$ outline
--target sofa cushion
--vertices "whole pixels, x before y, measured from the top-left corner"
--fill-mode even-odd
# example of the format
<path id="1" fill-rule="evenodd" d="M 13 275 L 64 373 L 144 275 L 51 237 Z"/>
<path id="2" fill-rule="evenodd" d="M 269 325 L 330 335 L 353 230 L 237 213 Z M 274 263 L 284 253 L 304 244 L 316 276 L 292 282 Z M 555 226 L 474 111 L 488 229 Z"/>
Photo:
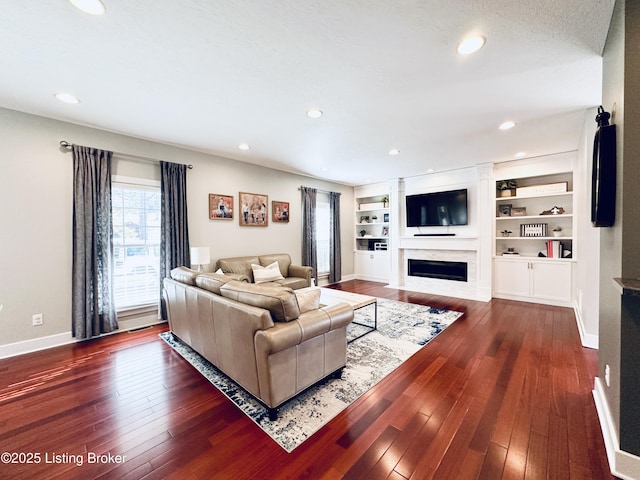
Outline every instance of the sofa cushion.
<path id="1" fill-rule="evenodd" d="M 195 280 L 197 276 L 200 272 L 183 266 L 173 268 L 170 273 L 171 278 L 182 283 L 190 285 L 195 285 Z"/>
<path id="2" fill-rule="evenodd" d="M 317 310 L 320 305 L 320 298 L 321 292 L 319 288 L 305 288 L 303 289 L 295 290 L 294 293 L 298 302 L 299 309 L 301 314 L 313 310 Z"/>
<path id="3" fill-rule="evenodd" d="M 256 256 L 247 256 L 245 257 L 238 257 L 222 259 L 218 259 L 218 267 L 222 269 L 224 273 L 230 273 L 239 274 L 247 277 L 253 282 L 253 273 L 251 265 L 254 264 L 260 264 L 259 258 Z"/>
<path id="4" fill-rule="evenodd" d="M 259 285 L 232 280 L 220 287 L 221 296 L 250 305 L 266 309 L 270 312 L 275 321 L 287 322 L 298 318 L 300 314 L 297 300 L 293 290 L 288 288 Z"/>
<path id="5" fill-rule="evenodd" d="M 201 288 L 212 292 L 218 295 L 221 295 L 220 289 L 223 285 L 232 280 L 233 279 L 222 274 L 212 273 L 201 273 L 195 278 L 195 282 L 197 286 Z"/>
<path id="6" fill-rule="evenodd" d="M 301 288 L 309 287 L 309 283 L 306 279 L 297 277 L 288 277 L 282 280 L 278 280 L 275 282 L 281 286 L 290 288 L 295 290 Z"/>
<path id="7" fill-rule="evenodd" d="M 267 266 L 252 264 L 252 270 L 255 284 L 259 284 L 279 280 L 283 280 L 284 278 L 281 273 L 277 262 L 273 262 L 273 263 Z"/>

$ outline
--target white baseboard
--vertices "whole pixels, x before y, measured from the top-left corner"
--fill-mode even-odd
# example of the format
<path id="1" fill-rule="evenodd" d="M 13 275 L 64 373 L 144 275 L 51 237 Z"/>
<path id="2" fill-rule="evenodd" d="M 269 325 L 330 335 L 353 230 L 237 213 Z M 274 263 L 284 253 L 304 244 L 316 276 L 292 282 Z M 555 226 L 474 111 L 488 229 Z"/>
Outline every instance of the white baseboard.
<path id="1" fill-rule="evenodd" d="M 82 341 L 73 337 L 71 331 L 63 333 L 22 341 L 4 345 L 0 345 L 0 359 L 16 356 L 65 345 Z M 147 315 L 119 321 L 119 330 L 106 335 L 116 334 L 165 322 L 157 318 L 157 312 L 152 315 Z"/>
<path id="2" fill-rule="evenodd" d="M 619 449 L 619 441 L 604 392 L 604 388 L 599 377 L 596 377 L 594 383 L 594 390 L 592 391 L 601 427 L 610 468 L 612 474 L 624 480 L 640 480 L 640 457 L 630 454 Z"/>
<path id="3" fill-rule="evenodd" d="M 70 331 L 62 333 L 13 343 L 4 345 L 0 345 L 0 359 L 24 354 L 59 346 L 76 342 L 77 340 L 73 338 Z"/>
<path id="4" fill-rule="evenodd" d="M 323 275 L 325 276 L 319 276 L 318 281 L 318 285 L 316 286 L 321 286 L 319 287 L 330 285 L 329 281 L 328 280 L 328 275 Z M 350 280 L 354 280 L 356 279 L 355 275 L 344 275 L 338 283 L 345 282 Z"/>
<path id="5" fill-rule="evenodd" d="M 599 349 L 599 335 L 587 334 L 585 331 L 584 326 L 584 322 L 580 311 L 576 304 L 574 306 L 574 312 L 576 319 L 577 326 L 578 328 L 582 346 L 585 347 L 595 349 Z"/>

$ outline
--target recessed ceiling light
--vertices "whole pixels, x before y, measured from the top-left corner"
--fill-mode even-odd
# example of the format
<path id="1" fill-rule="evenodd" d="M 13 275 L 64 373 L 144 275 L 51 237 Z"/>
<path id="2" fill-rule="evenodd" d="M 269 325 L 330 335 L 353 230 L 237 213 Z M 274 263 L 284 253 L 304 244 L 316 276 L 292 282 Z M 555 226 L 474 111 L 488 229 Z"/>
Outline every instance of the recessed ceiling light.
<path id="1" fill-rule="evenodd" d="M 106 8 L 101 0 L 69 0 L 75 7 L 84 12 L 88 14 L 95 15 L 104 15 L 106 12 Z"/>
<path id="2" fill-rule="evenodd" d="M 238 148 L 241 150 L 245 150 L 245 151 L 250 149 L 251 148 L 250 145 L 249 145 L 245 143 L 242 143 L 238 145 Z"/>
<path id="3" fill-rule="evenodd" d="M 311 109 L 306 112 L 306 115 L 310 118 L 317 119 L 315 118 L 320 118 L 323 114 L 324 113 L 320 110 L 316 109 Z"/>
<path id="4" fill-rule="evenodd" d="M 435 172 L 435 169 L 433 168 L 429 168 L 427 171 L 427 173 L 431 173 Z"/>
<path id="5" fill-rule="evenodd" d="M 388 152 L 390 156 L 391 155 L 398 155 L 400 152 L 400 150 L 395 148 L 393 149 L 392 149 Z"/>
<path id="6" fill-rule="evenodd" d="M 519 158 L 524 157 L 526 156 L 526 152 L 520 151 L 522 152 L 517 152 L 514 156 L 514 157 Z"/>
<path id="7" fill-rule="evenodd" d="M 70 94 L 62 92 L 58 92 L 53 95 L 60 101 L 69 104 L 78 104 L 81 102 L 77 98 Z"/>
<path id="8" fill-rule="evenodd" d="M 516 126 L 516 123 L 513 121 L 506 121 L 501 124 L 500 124 L 498 128 L 501 130 L 507 130 L 512 128 Z"/>
<path id="9" fill-rule="evenodd" d="M 459 54 L 465 55 L 473 53 L 477 51 L 483 47 L 486 42 L 486 38 L 481 35 L 475 35 L 467 38 L 458 44 L 457 50 Z"/>

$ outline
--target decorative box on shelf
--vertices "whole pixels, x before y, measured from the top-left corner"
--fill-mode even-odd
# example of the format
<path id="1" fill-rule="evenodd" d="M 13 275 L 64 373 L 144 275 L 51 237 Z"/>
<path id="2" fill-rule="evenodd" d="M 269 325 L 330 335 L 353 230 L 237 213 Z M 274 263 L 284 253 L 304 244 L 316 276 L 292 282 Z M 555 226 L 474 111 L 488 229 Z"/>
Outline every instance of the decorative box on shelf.
<path id="1" fill-rule="evenodd" d="M 549 194 L 558 193 L 566 193 L 568 186 L 567 182 L 561 182 L 557 183 L 527 186 L 523 187 L 518 187 L 516 190 L 516 195 L 519 197 L 528 197 L 532 196 Z"/>
<path id="2" fill-rule="evenodd" d="M 547 223 L 538 223 L 536 224 L 520 224 L 520 237 L 543 237 L 547 236 Z"/>
<path id="3" fill-rule="evenodd" d="M 385 204 L 382 202 L 376 202 L 372 203 L 360 203 L 359 205 L 359 209 L 362 210 L 368 210 L 381 209 L 385 208 Z"/>

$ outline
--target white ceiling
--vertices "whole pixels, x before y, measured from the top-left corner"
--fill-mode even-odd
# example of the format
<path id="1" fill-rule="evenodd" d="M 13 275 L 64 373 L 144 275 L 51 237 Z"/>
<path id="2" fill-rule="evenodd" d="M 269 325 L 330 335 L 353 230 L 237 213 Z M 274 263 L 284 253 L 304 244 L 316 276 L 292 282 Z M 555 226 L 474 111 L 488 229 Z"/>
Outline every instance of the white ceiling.
<path id="1" fill-rule="evenodd" d="M 100 18 L 82 13 L 65 0 L 3 0 L 0 21 L 0 106 L 352 185 L 483 163 L 511 160 L 517 151 L 533 156 L 577 149 L 587 108 L 599 105 L 601 97 L 601 56 L 615 0 L 165 0 L 104 0 L 108 13 Z M 457 42 L 472 32 L 487 36 L 487 45 L 477 53 L 466 57 L 456 53 Z M 52 94 L 66 91 L 81 99 L 80 105 L 61 104 Z M 304 114 L 310 108 L 321 108 L 324 117 L 313 121 Z M 499 132 L 497 125 L 510 118 L 519 124 L 513 129 Z M 245 153 L 236 145 L 245 142 L 253 147 Z M 401 150 L 398 156 L 388 156 L 391 147 Z"/>

